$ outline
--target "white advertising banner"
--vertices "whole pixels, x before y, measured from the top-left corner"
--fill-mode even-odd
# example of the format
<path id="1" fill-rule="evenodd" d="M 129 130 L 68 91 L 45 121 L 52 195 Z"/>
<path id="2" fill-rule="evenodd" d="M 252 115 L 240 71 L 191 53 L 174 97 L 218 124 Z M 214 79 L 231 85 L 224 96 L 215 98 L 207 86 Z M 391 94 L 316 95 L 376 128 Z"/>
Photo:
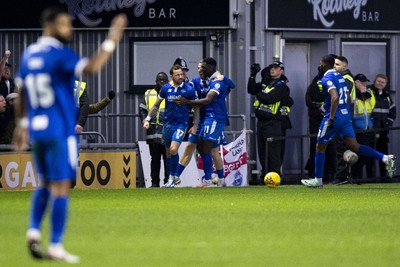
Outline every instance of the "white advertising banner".
<path id="1" fill-rule="evenodd" d="M 246 139 L 246 135 L 244 131 L 237 139 L 230 143 L 222 147 L 223 158 L 224 164 L 224 169 L 225 181 L 228 186 L 248 186 L 247 175 L 247 158 Z M 203 164 L 201 159 L 199 156 L 198 164 L 199 176 L 202 177 L 204 176 Z"/>

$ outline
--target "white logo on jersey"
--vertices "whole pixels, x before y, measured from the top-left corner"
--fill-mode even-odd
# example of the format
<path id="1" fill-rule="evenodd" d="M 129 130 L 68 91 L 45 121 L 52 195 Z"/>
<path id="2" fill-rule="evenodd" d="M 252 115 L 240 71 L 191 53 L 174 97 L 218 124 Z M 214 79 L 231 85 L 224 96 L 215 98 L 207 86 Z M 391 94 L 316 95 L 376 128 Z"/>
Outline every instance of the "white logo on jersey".
<path id="1" fill-rule="evenodd" d="M 35 57 L 37 58 L 33 58 L 29 59 L 28 64 L 28 68 L 32 70 L 37 69 L 41 69 L 43 67 L 44 61 L 43 63 L 43 58 L 41 58 Z"/>
<path id="2" fill-rule="evenodd" d="M 329 80 L 327 83 L 327 85 L 332 86 L 333 84 L 333 82 Z"/>

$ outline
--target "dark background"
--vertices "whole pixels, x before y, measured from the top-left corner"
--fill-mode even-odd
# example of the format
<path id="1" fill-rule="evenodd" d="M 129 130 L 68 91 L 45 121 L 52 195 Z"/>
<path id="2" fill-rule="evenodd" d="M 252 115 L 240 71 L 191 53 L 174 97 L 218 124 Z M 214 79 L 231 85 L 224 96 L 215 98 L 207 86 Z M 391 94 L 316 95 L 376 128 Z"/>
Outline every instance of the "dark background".
<path id="1" fill-rule="evenodd" d="M 130 28 L 170 27 L 229 27 L 229 0 L 152 0 L 142 1 L 137 2 L 145 2 L 143 14 L 139 17 L 135 17 L 134 10 L 139 6 L 135 3 L 132 7 L 108 11 L 104 11 L 104 9 L 100 12 L 93 11 L 90 15 L 86 15 L 89 19 L 94 20 L 102 19 L 102 22 L 95 28 L 108 28 L 111 20 L 115 14 L 123 12 L 128 15 Z M 78 8 L 82 9 L 82 0 L 36 0 L 32 1 L 24 0 L 12 0 L 1 6 L 0 28 L 5 29 L 36 29 L 41 28 L 39 24 L 40 13 L 47 7 L 52 6 L 59 6 L 68 8 L 68 3 L 76 2 Z M 81 28 L 89 28 L 80 21 L 76 15 L 74 22 L 74 27 Z M 149 8 L 154 8 L 156 12 L 156 18 L 149 18 Z M 175 14 L 176 18 L 168 18 L 171 7 L 176 10 Z M 158 18 L 162 8 L 165 12 L 166 18 Z M 73 15 L 72 8 L 70 8 L 70 15 Z M 99 0 L 100 4 L 105 1 Z"/>

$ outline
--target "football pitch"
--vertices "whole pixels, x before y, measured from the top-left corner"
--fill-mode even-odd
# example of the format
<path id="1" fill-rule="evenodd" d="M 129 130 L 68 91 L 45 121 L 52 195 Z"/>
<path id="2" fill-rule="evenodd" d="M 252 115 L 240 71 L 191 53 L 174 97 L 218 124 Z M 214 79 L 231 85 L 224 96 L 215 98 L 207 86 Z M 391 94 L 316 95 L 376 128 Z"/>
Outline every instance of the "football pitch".
<path id="1" fill-rule="evenodd" d="M 259 186 L 236 188 L 197 188 L 105 190 L 71 190 L 70 214 L 64 243 L 67 250 L 82 257 L 81 266 L 278 266 L 400 266 L 400 187 L 398 183 L 386 184 L 343 185 L 339 186 L 328 185 L 322 189 L 312 189 L 297 185 L 284 185 L 275 189 Z M 53 262 L 45 261 L 39 262 L 30 258 L 25 242 L 30 195 L 29 191 L 10 192 L 0 191 L 0 266 L 59 266 Z M 49 223 L 47 215 L 43 228 L 44 247 L 47 247 Z"/>

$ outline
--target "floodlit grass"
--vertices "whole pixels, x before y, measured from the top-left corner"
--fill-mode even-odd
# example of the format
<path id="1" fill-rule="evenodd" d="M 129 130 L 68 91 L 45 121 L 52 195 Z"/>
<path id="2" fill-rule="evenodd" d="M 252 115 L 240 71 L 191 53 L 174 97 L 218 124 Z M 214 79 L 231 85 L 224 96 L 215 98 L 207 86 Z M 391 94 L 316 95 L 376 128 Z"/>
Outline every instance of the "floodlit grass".
<path id="1" fill-rule="evenodd" d="M 361 185 L 325 186 L 323 190 L 306 188 L 302 186 L 281 186 L 276 189 L 261 187 L 197 189 L 193 188 L 109 190 L 73 190 L 70 208 L 70 218 L 64 244 L 66 249 L 81 256 L 83 266 L 284 266 L 398 266 L 400 259 L 400 184 L 365 184 Z M 42 266 L 55 265 L 51 262 L 37 262 L 30 258 L 26 248 L 25 240 L 30 192 L 0 192 L 0 266 Z M 48 216 L 44 227 L 44 242 L 47 247 L 48 231 Z"/>

